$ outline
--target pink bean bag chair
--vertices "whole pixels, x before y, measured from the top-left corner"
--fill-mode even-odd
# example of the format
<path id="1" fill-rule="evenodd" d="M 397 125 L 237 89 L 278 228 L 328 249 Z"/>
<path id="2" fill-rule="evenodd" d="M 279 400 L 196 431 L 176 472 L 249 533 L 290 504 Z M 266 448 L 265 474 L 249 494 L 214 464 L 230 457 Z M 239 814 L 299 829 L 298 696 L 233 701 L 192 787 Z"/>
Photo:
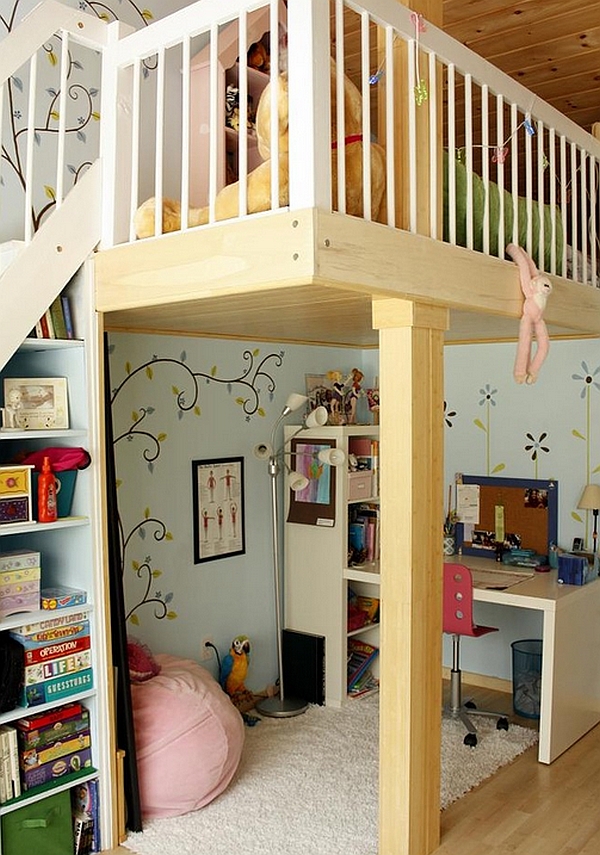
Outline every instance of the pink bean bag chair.
<path id="1" fill-rule="evenodd" d="M 242 717 L 210 673 L 194 661 L 159 653 L 154 659 L 161 669 L 157 675 L 131 685 L 135 730 L 138 772 L 142 813 L 146 819 L 180 815 L 201 808 L 219 795 L 229 784 L 238 766 L 244 741 L 244 727 Z"/>

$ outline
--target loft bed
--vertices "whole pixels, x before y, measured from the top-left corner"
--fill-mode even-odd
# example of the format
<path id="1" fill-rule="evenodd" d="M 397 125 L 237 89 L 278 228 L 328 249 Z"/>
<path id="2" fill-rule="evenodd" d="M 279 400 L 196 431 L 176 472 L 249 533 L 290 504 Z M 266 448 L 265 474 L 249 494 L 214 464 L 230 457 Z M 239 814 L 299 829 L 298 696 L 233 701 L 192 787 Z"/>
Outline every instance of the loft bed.
<path id="1" fill-rule="evenodd" d="M 105 329 L 379 348 L 382 465 L 382 596 L 389 619 L 382 621 L 381 678 L 380 855 L 428 855 L 439 843 L 439 724 L 441 705 L 441 538 L 435 536 L 443 518 L 443 343 L 516 340 L 523 302 L 517 269 L 503 254 L 506 243 L 519 241 L 551 278 L 553 290 L 544 314 L 551 337 L 600 336 L 597 190 L 600 143 L 502 73 L 394 0 L 335 0 L 329 4 L 303 0 L 202 0 L 142 30 L 128 33 L 113 23 L 102 34 L 73 10 L 60 35 L 100 51 L 103 57 L 101 162 L 80 179 L 50 220 L 61 220 L 81 185 L 79 204 L 102 190 L 100 240 L 94 256 L 96 307 Z M 289 124 L 286 191 L 280 199 L 280 170 L 271 169 L 271 197 L 251 215 L 245 177 L 258 165 L 251 115 L 265 85 L 280 91 L 279 68 L 287 70 Z M 333 127 L 346 128 L 343 71 L 362 95 L 361 140 L 376 141 L 385 153 L 384 200 L 376 212 L 369 203 L 374 177 L 369 156 L 362 153 L 361 213 L 348 212 L 346 145 L 332 155 Z M 135 213 L 148 198 L 175 200 L 184 213 L 178 230 L 162 234 L 162 217 L 155 218 L 152 237 L 136 240 Z M 270 74 L 261 80 L 247 66 L 248 49 L 269 36 Z M 240 215 L 218 220 L 217 194 L 238 178 Z M 87 220 L 71 216 L 53 259 L 67 257 Z M 228 85 L 239 90 L 237 128 L 226 128 Z M 208 208 L 206 225 L 192 225 L 185 212 L 200 205 Z M 30 329 L 36 318 L 20 318 L 22 300 L 14 302 L 15 331 Z M 331 57 L 335 60 L 336 111 L 330 106 Z M 273 163 L 286 153 L 272 135 Z M 84 230 L 89 243 L 96 232 Z"/>

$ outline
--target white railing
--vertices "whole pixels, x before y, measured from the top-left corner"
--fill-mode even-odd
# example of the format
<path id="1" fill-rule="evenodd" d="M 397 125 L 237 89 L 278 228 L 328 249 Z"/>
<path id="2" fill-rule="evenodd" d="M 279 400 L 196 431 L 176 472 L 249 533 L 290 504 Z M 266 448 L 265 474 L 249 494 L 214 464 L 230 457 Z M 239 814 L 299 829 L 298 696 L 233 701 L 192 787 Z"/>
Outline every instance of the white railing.
<path id="1" fill-rule="evenodd" d="M 68 117 L 71 46 L 102 50 L 101 148 L 103 168 L 103 247 L 136 240 L 136 211 L 151 196 L 160 211 L 166 199 L 173 202 L 171 225 L 147 211 L 145 235 L 158 236 L 174 227 L 183 231 L 229 218 L 312 207 L 338 211 L 503 257 L 506 242 L 520 242 L 545 270 L 598 285 L 598 215 L 596 202 L 600 143 L 527 90 L 395 0 L 337 0 L 315 3 L 310 0 L 279 0 L 202 0 L 141 30 L 128 33 L 48 0 L 30 14 L 23 37 L 4 39 L 0 63 L 0 112 L 3 152 L 11 145 L 24 189 L 22 206 L 6 203 L 7 175 L 14 167 L 5 157 L 1 168 L 0 209 L 3 224 L 17 216 L 22 226 L 1 238 L 29 241 L 34 231 L 62 201 L 77 172 L 65 154 L 73 127 Z M 58 34 L 51 49 L 58 73 L 54 105 L 42 127 L 39 112 L 39 56 L 47 55 L 53 32 Z M 275 95 L 267 112 L 273 132 L 266 141 L 272 157 L 266 166 L 257 146 L 254 114 L 267 81 Z M 54 178 L 36 186 L 38 147 L 41 128 L 53 140 Z M 287 68 L 289 119 L 289 157 L 277 132 L 277 97 L 285 84 L 276 71 Z M 248 68 L 247 51 L 267 33 L 276 34 L 269 46 L 271 69 L 267 76 Z M 13 101 L 15 78 L 28 94 L 27 119 L 14 143 Z M 362 113 L 357 120 L 344 93 L 344 70 L 362 97 Z M 225 99 L 228 85 L 238 99 L 228 114 Z M 257 203 L 256 181 L 269 190 Z M 378 157 L 360 139 L 377 141 Z M 330 53 L 337 71 L 330 88 Z"/>
<path id="2" fill-rule="evenodd" d="M 100 92 L 101 64 L 97 57 L 106 42 L 107 26 L 99 19 L 51 0 L 46 0 L 28 14 L 14 31 L 2 40 L 0 55 L 0 138 L 2 154 L 0 161 L 0 241 L 17 240 L 28 243 L 54 210 L 60 208 L 67 193 L 99 154 L 99 134 L 92 132 L 100 116 L 94 93 Z M 70 137 L 87 142 L 78 149 L 68 145 Z M 86 65 L 86 83 L 82 84 L 78 70 Z M 90 69 L 95 67 L 97 71 L 94 84 Z"/>

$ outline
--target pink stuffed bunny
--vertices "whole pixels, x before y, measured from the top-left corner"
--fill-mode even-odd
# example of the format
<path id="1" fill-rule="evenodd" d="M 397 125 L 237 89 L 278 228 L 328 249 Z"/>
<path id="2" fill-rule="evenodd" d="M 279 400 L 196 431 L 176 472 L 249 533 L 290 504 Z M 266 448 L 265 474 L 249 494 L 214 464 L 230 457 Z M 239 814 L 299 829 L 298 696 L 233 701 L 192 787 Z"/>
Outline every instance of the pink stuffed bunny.
<path id="1" fill-rule="evenodd" d="M 535 384 L 537 376 L 549 350 L 549 338 L 543 315 L 548 297 L 552 290 L 552 285 L 547 276 L 540 274 L 531 258 L 521 247 L 510 243 L 505 250 L 518 266 L 522 290 L 525 297 L 519 331 L 517 354 L 514 367 L 514 377 L 517 383 Z M 531 351 L 534 336 L 537 344 L 535 355 L 533 357 Z"/>

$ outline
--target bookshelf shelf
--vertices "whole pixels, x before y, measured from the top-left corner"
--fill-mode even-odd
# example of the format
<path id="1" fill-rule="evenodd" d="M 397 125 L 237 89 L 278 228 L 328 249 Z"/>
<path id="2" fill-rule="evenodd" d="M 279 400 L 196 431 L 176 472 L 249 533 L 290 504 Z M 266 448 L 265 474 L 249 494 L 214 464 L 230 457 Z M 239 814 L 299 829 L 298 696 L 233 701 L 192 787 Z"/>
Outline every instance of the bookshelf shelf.
<path id="1" fill-rule="evenodd" d="M 284 543 L 285 601 L 284 605 L 286 628 L 325 637 L 325 701 L 327 705 L 341 706 L 347 699 L 347 665 L 349 640 L 358 638 L 378 647 L 380 629 L 378 621 L 372 621 L 353 630 L 348 631 L 348 601 L 350 592 L 362 597 L 379 598 L 380 570 L 378 556 L 379 499 L 377 492 L 379 427 L 368 425 L 330 426 L 303 431 L 302 442 L 318 444 L 319 440 L 334 441 L 336 447 L 342 450 L 353 470 L 344 465 L 331 470 L 335 491 L 335 524 L 326 527 L 286 522 Z M 348 564 L 350 523 L 349 518 L 354 522 L 362 514 L 370 519 L 374 559 L 355 565 Z M 298 430 L 297 425 L 285 427 L 284 437 L 286 441 Z M 377 677 L 378 656 L 369 667 Z"/>
<path id="2" fill-rule="evenodd" d="M 27 707 L 23 697 L 18 699 L 19 705 L 0 714 L 4 734 L 14 732 L 15 723 L 20 719 L 55 710 L 77 701 L 89 711 L 90 755 L 83 760 L 93 764 L 53 779 L 25 791 L 23 772 L 20 779 L 21 795 L 6 799 L 0 806 L 0 855 L 3 850 L 3 831 L 10 826 L 8 814 L 93 780 L 99 806 L 96 827 L 106 842 L 112 839 L 112 785 L 113 741 L 111 719 L 112 689 L 106 642 L 108 633 L 107 582 L 105 577 L 103 504 L 101 484 L 103 457 L 101 418 L 96 379 L 99 374 L 99 327 L 93 304 L 93 264 L 87 261 L 66 287 L 79 339 L 28 337 L 0 370 L 0 399 L 3 403 L 4 378 L 64 377 L 67 381 L 68 429 L 32 430 L 0 430 L 0 464 L 10 464 L 23 451 L 36 451 L 55 446 L 85 447 L 92 462 L 78 472 L 73 488 L 71 516 L 62 516 L 50 524 L 33 521 L 0 524 L 0 553 L 30 551 L 39 553 L 40 589 L 62 587 L 86 590 L 88 602 L 66 608 L 40 609 L 10 614 L 0 619 L 0 634 L 15 632 L 28 637 L 32 656 L 40 651 L 36 645 L 58 645 L 65 637 L 86 639 L 86 646 L 69 648 L 62 662 L 62 652 L 52 652 L 47 659 L 31 659 L 24 667 L 37 668 L 43 662 L 44 670 L 40 683 L 51 683 L 55 696 L 42 693 Z M 88 653 L 78 664 L 70 650 L 75 650 Z M 10 787 L 17 780 L 11 756 Z M 33 624 L 38 624 L 36 639 L 31 636 Z M 76 752 L 72 752 L 70 763 L 75 770 Z M 79 667 L 82 680 L 72 679 Z M 11 573 L 9 562 L 4 575 Z"/>

